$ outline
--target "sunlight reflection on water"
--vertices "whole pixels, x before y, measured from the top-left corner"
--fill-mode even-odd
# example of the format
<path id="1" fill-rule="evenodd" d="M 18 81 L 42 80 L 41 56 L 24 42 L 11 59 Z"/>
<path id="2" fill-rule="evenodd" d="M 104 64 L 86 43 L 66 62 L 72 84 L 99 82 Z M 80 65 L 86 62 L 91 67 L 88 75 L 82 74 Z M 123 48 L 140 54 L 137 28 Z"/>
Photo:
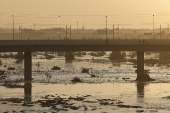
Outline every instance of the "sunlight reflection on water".
<path id="1" fill-rule="evenodd" d="M 136 78 L 135 67 L 134 69 L 135 64 L 128 62 L 111 62 L 108 58 L 102 57 L 95 57 L 93 60 L 91 56 L 87 55 L 82 57 L 76 57 L 76 59 L 71 62 L 66 62 L 64 57 L 58 57 L 50 60 L 44 59 L 37 59 L 35 58 L 32 60 L 33 78 L 32 84 L 25 85 L 23 82 L 19 83 L 22 88 L 9 88 L 4 86 L 0 86 L 0 112 L 10 111 L 25 112 L 33 113 L 38 112 L 62 112 L 77 113 L 84 112 L 82 113 L 97 112 L 124 112 L 128 113 L 151 112 L 158 112 L 165 113 L 170 111 L 169 103 L 170 99 L 169 80 L 170 82 L 169 73 L 169 67 L 163 66 L 145 66 L 145 69 L 151 69 L 150 77 L 156 79 L 156 82 L 149 83 L 137 83 L 134 81 Z M 16 64 L 14 59 L 3 59 L 1 68 L 8 71 L 7 75 L 9 80 L 17 80 L 23 78 L 23 63 Z M 84 82 L 75 84 L 70 81 L 75 77 L 78 77 Z M 6 70 L 9 66 L 13 66 L 17 68 L 13 71 Z M 90 73 L 82 73 L 82 68 L 88 68 Z M 61 70 L 52 70 L 50 69 L 55 66 L 61 67 Z M 51 78 L 47 78 L 47 75 L 52 75 Z M 92 77 L 91 75 L 96 75 L 96 77 Z M 5 64 L 8 67 L 4 67 Z M 50 102 L 46 101 L 50 99 Z M 2 85 L 5 83 L 0 83 Z M 28 86 L 30 87 L 23 87 Z M 64 109 L 62 108 L 67 107 Z"/>
<path id="2" fill-rule="evenodd" d="M 87 95 L 91 95 L 85 99 L 91 101 L 95 101 L 96 102 L 92 105 L 96 107 L 96 112 L 100 112 L 107 108 L 109 111 L 120 112 L 127 111 L 132 112 L 136 112 L 136 110 L 152 111 L 165 112 L 169 110 L 169 104 L 170 100 L 168 96 L 170 96 L 169 83 L 113 83 L 91 84 L 84 83 L 70 84 L 56 84 L 32 83 L 32 89 L 31 87 L 32 92 L 30 92 L 31 96 L 31 102 L 35 102 L 41 99 L 47 95 L 56 95 L 67 98 L 71 96 L 76 98 L 76 96 L 81 97 Z M 24 99 L 24 89 L 20 89 L 16 88 L 14 89 L 6 88 L 2 86 L 0 86 L 0 91 L 2 92 L 0 96 L 1 98 L 1 111 L 3 111 L 7 109 L 7 107 L 11 106 L 11 103 L 7 101 L 7 106 L 6 104 L 2 104 L 5 100 L 2 99 L 7 98 L 19 98 Z M 101 103 L 97 100 L 100 99 L 105 99 L 109 102 L 110 100 L 114 100 L 122 102 L 120 104 L 116 104 L 115 102 L 114 108 L 116 109 L 112 110 L 113 106 L 112 104 L 105 105 L 101 105 Z M 91 104 L 87 103 L 83 101 L 73 101 L 73 103 L 76 103 L 75 106 L 81 106 L 85 105 L 86 107 L 90 109 Z M 78 108 L 78 112 L 84 112 L 79 109 Z M 68 112 L 73 112 L 70 108 Z M 139 105 L 139 108 L 135 108 L 138 107 Z M 20 111 L 22 108 L 21 106 Z M 42 110 L 43 112 L 43 109 L 39 109 Z M 33 108 L 35 107 L 34 105 Z"/>

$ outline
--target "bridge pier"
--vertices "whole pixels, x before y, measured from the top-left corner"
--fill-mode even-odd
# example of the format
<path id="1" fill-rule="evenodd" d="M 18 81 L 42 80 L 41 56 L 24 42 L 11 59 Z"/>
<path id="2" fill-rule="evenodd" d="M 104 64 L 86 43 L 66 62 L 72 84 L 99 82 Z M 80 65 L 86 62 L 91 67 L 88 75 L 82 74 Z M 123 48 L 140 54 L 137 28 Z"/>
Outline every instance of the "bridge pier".
<path id="1" fill-rule="evenodd" d="M 142 80 L 143 79 L 144 71 L 144 52 L 142 51 L 137 51 L 137 80 Z"/>
<path id="2" fill-rule="evenodd" d="M 32 79 L 32 60 L 31 49 L 26 49 L 24 53 L 24 81 L 31 81 Z"/>
<path id="3" fill-rule="evenodd" d="M 137 77 L 136 81 L 150 81 L 154 80 L 150 78 L 148 73 L 145 73 L 144 68 L 144 51 L 137 51 Z"/>
<path id="4" fill-rule="evenodd" d="M 124 57 L 121 53 L 120 51 L 112 51 L 112 52 L 109 57 L 110 60 L 113 60 L 118 61 L 116 60 L 120 61 L 124 61 Z"/>
<path id="5" fill-rule="evenodd" d="M 71 52 L 65 52 L 65 60 L 74 60 L 74 54 Z"/>

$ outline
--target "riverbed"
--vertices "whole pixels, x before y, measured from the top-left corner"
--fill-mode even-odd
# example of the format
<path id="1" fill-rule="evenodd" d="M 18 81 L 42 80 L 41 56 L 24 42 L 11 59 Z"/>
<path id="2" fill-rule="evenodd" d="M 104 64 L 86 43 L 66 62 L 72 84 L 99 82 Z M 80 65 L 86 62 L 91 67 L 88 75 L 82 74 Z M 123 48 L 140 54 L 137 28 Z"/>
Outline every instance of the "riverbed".
<path id="1" fill-rule="evenodd" d="M 149 65 L 145 65 L 145 69 L 150 70 L 150 77 L 157 80 L 150 82 L 135 82 L 137 74 L 135 72 L 136 68 L 136 64 L 134 62 L 122 61 L 112 61 L 108 59 L 109 53 L 108 51 L 105 56 L 98 57 L 94 57 L 90 55 L 84 55 L 80 57 L 75 57 L 75 59 L 71 61 L 66 61 L 63 56 L 56 56 L 51 59 L 45 59 L 43 55 L 38 55 L 35 57 L 33 57 L 32 64 L 32 77 L 33 79 L 31 83 L 24 83 L 23 66 L 23 61 L 16 63 L 16 59 L 10 58 L 1 58 L 1 70 L 5 70 L 5 79 L 1 80 L 0 87 L 0 113 L 22 113 L 44 113 L 53 113 L 57 112 L 62 113 L 91 113 L 108 113 L 112 112 L 117 113 L 121 112 L 130 113 L 135 113 L 146 112 L 151 113 L 155 112 L 168 113 L 170 110 L 169 104 L 170 100 L 170 92 L 169 87 L 170 83 L 170 73 L 168 65 L 156 64 L 151 66 Z M 76 77 L 80 81 L 73 81 Z"/>

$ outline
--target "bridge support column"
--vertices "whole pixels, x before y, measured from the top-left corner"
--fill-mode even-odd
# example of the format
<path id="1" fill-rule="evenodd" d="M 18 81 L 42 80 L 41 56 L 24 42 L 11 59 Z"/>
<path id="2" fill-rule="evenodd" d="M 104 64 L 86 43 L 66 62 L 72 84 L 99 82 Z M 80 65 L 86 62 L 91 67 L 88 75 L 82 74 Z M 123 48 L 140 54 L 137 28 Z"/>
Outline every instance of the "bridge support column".
<path id="1" fill-rule="evenodd" d="M 137 77 L 136 81 L 150 81 L 154 80 L 149 77 L 149 73 L 145 73 L 144 70 L 144 51 L 137 51 Z"/>
<path id="2" fill-rule="evenodd" d="M 137 54 L 137 80 L 139 80 L 143 78 L 144 72 L 144 52 L 142 51 L 138 51 Z"/>
<path id="3" fill-rule="evenodd" d="M 65 60 L 74 60 L 74 56 L 72 52 L 65 52 Z"/>
<path id="4" fill-rule="evenodd" d="M 110 60 L 115 60 L 116 62 L 116 60 L 120 61 L 124 61 L 124 57 L 121 53 L 120 51 L 112 51 L 112 52 L 109 57 Z"/>
<path id="5" fill-rule="evenodd" d="M 31 51 L 32 50 L 28 49 L 24 52 L 24 81 L 31 81 L 32 79 L 32 58 Z"/>

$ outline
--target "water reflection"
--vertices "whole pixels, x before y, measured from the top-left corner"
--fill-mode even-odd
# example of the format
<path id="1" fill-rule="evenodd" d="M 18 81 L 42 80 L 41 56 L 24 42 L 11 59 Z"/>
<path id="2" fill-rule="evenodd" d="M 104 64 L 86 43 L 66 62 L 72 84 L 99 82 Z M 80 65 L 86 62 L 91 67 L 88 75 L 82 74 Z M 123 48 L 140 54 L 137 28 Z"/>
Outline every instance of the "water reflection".
<path id="1" fill-rule="evenodd" d="M 3 86 L 0 87 L 1 91 L 3 91 L 2 97 L 2 101 L 0 101 L 0 106 L 3 101 L 7 101 L 17 103 L 19 102 L 18 106 L 19 105 L 23 104 L 25 106 L 29 106 L 29 107 L 24 107 L 22 108 L 26 110 L 29 109 L 30 111 L 30 106 L 31 106 L 33 107 L 31 109 L 38 109 L 35 107 L 39 106 L 42 111 L 44 106 L 45 107 L 57 109 L 56 108 L 55 106 L 53 107 L 54 103 L 62 107 L 59 109 L 63 109 L 63 105 L 69 109 L 67 110 L 71 110 L 74 108 L 78 110 L 83 110 L 80 108 L 86 108 L 90 111 L 92 107 L 89 106 L 94 106 L 96 113 L 99 112 L 109 110 L 113 110 L 113 105 L 114 107 L 115 113 L 119 112 L 119 111 L 116 110 L 120 110 L 121 113 L 125 110 L 131 112 L 141 113 L 142 112 L 149 112 L 151 107 L 157 109 L 161 108 L 162 109 L 169 101 L 169 100 L 161 102 L 159 101 L 163 99 L 158 97 L 159 92 L 164 92 L 168 90 L 168 87 L 158 88 L 159 84 L 155 84 L 149 83 L 150 87 L 146 86 L 148 84 L 144 83 L 117 83 L 109 84 L 105 83 L 101 84 L 89 84 L 85 83 L 83 84 L 79 83 L 75 84 L 48 84 L 44 83 L 40 84 L 34 83 L 25 83 L 24 85 L 24 89 L 11 89 L 5 90 L 7 89 Z M 9 100 L 6 96 L 6 95 L 11 98 L 11 97 L 15 96 L 14 100 L 13 98 Z M 22 97 L 24 92 L 24 102 Z M 15 95 L 15 94 L 21 94 L 16 96 Z M 166 84 L 162 86 L 167 86 Z M 76 103 L 74 104 L 69 104 L 71 103 Z M 4 107 L 4 105 L 0 107 Z M 6 103 L 9 104 L 10 106 L 10 103 Z M 33 88 L 31 87 L 34 86 Z M 159 90 L 156 89 L 161 89 Z M 160 107 L 157 106 L 162 106 Z M 4 108 L 7 109 L 9 108 Z"/>
<path id="2" fill-rule="evenodd" d="M 137 97 L 142 98 L 144 97 L 144 86 L 147 84 L 143 83 L 137 83 Z"/>
<path id="3" fill-rule="evenodd" d="M 138 82 L 137 85 L 137 102 L 140 103 L 144 103 L 145 90 L 144 89 L 147 84 L 148 86 L 148 83 L 140 82 Z"/>
<path id="4" fill-rule="evenodd" d="M 137 88 L 137 103 L 143 104 L 144 102 L 144 95 L 145 91 L 144 93 L 144 88 L 146 84 L 147 83 L 139 82 L 136 84 Z M 136 110 L 136 113 L 145 112 L 142 110 Z"/>
<path id="5" fill-rule="evenodd" d="M 66 59 L 65 58 L 65 63 L 72 63 L 73 61 L 74 60 Z"/>
<path id="6" fill-rule="evenodd" d="M 31 82 L 29 83 L 24 83 L 24 103 L 25 105 L 31 103 L 32 97 L 31 99 L 32 95 L 32 83 Z"/>
<path id="7" fill-rule="evenodd" d="M 24 83 L 24 104 L 26 105 L 31 103 L 32 99 L 32 83 L 31 82 L 29 83 Z M 144 94 L 145 96 L 144 92 L 145 93 L 144 89 L 147 84 L 145 83 L 140 82 L 136 84 L 137 90 L 137 103 L 144 103 Z"/>
<path id="8" fill-rule="evenodd" d="M 114 61 L 112 61 L 112 66 L 120 67 L 121 63 Z"/>

